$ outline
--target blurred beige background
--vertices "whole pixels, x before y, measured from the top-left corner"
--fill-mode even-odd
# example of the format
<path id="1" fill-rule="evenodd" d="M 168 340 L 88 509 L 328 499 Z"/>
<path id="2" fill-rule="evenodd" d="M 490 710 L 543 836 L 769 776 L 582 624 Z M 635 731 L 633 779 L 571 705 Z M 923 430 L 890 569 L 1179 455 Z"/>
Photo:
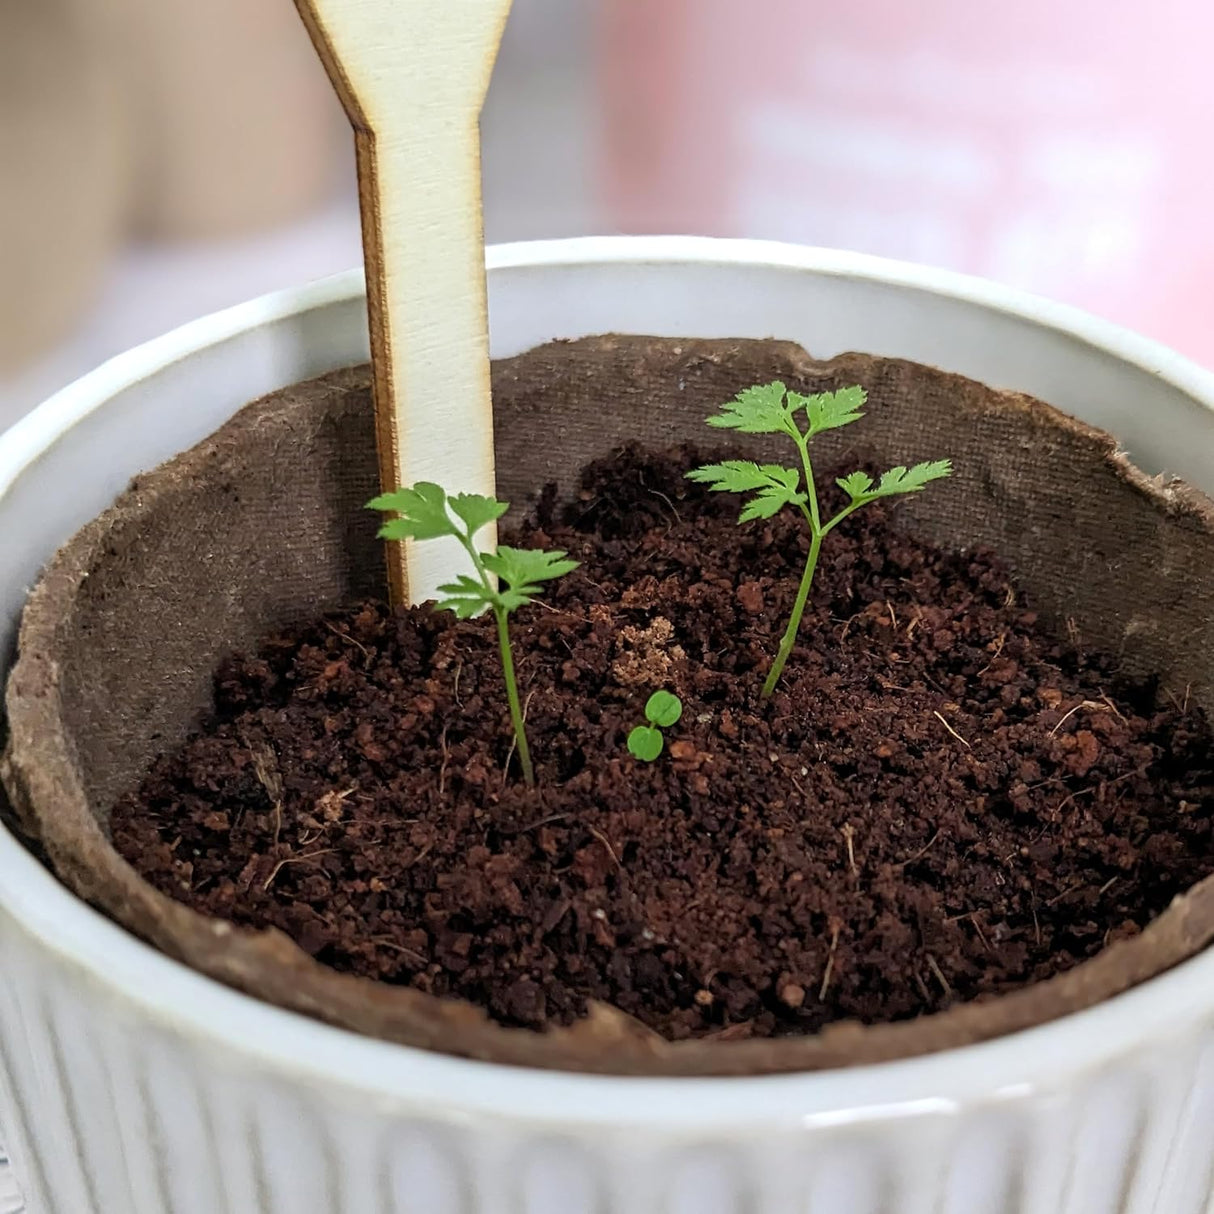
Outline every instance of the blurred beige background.
<path id="1" fill-rule="evenodd" d="M 49 394 L 112 355 L 190 319 L 270 290 L 346 269 L 361 259 L 349 130 L 289 0 L 0 0 L 0 429 Z M 595 0 L 516 0 L 483 122 L 487 239 L 494 241 L 601 231 L 593 178 L 595 107 L 592 32 Z"/>
<path id="2" fill-rule="evenodd" d="M 1214 110 L 1214 78 L 1208 67 L 1214 12 L 1207 0 L 782 0 L 516 0 L 483 119 L 486 232 L 491 241 L 627 230 L 767 237 L 843 247 L 962 269 L 1083 306 L 1214 364 L 1214 230 L 1207 219 L 1214 164 L 1202 149 Z M 349 132 L 289 0 L 0 0 L 0 428 L 100 360 L 211 310 L 356 265 L 360 255 Z"/>

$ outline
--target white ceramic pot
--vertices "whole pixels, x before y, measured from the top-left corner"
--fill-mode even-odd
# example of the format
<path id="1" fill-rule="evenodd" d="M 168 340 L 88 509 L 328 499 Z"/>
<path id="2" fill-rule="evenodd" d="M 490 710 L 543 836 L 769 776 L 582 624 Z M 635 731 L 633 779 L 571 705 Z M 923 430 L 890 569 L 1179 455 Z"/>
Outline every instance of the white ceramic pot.
<path id="1" fill-rule="evenodd" d="M 1214 956 L 1209 952 L 1114 1001 L 1036 1030 L 947 1054 L 833 1073 L 748 1079 L 639 1080 L 533 1072 L 470 1062 L 359 1038 L 248 999 L 164 958 L 71 897 L 11 836 L 0 830 L 0 1123 L 36 1214 L 1206 1214 L 1214 1197 Z M 819 356 L 856 348 L 913 358 L 1035 394 L 1120 435 L 1142 466 L 1170 469 L 1214 490 L 1214 378 L 1159 347 L 1066 309 L 958 276 L 839 253 L 754 243 L 624 238 L 496 248 L 490 255 L 494 353 L 510 355 L 548 339 L 614 330 L 673 335 L 776 337 L 798 340 Z M 0 441 L 0 615 L 9 638 L 26 589 L 53 548 L 111 501 L 130 476 L 193 444 L 254 396 L 366 356 L 362 284 L 353 274 L 213 315 L 115 360 L 45 404 Z"/>

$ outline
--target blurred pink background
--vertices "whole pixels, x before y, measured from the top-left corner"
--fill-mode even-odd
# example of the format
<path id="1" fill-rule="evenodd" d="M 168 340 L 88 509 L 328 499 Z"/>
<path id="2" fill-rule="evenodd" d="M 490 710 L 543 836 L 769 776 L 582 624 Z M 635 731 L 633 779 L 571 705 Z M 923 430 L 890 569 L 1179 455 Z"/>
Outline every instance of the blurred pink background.
<path id="1" fill-rule="evenodd" d="M 1214 364 L 1214 327 L 1210 323 L 1214 233 L 1207 219 L 1213 172 L 1203 136 L 1214 111 L 1214 12 L 1204 0 L 848 0 L 516 0 L 483 122 L 487 237 L 496 240 L 617 231 L 751 235 L 838 246 L 959 268 L 1083 305 Z M 44 0 L 0 9 L 0 331 L 0 426 L 108 355 L 211 309 L 353 265 L 360 255 L 348 133 L 288 0 L 111 0 Z"/>
<path id="2" fill-rule="evenodd" d="M 856 249 L 961 269 L 1073 302 L 1169 342 L 1201 360 L 1214 361 L 1214 233 L 1209 218 L 1214 172 L 1206 135 L 1214 109 L 1214 9 L 1193 0 L 1021 0 L 1012 5 L 969 0 L 850 0 L 844 5 L 775 0 L 745 5 L 734 0 L 614 0 L 606 9 L 606 94 L 611 100 L 609 207 L 618 226 L 634 232 L 676 229 L 763 236 Z"/>

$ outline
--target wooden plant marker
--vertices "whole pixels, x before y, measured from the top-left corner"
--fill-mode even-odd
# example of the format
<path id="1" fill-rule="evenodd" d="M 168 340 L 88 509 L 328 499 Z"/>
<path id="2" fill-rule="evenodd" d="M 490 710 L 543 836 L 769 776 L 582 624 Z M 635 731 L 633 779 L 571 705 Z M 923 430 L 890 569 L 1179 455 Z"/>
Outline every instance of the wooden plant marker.
<path id="1" fill-rule="evenodd" d="M 495 495 L 495 484 L 481 184 L 479 118 L 512 0 L 295 0 L 355 130 L 365 258 L 381 483 L 385 492 L 426 480 L 450 490 Z M 467 558 L 453 539 L 388 544 L 389 588 L 394 603 L 421 602 L 434 596 L 437 585 L 466 570 Z"/>

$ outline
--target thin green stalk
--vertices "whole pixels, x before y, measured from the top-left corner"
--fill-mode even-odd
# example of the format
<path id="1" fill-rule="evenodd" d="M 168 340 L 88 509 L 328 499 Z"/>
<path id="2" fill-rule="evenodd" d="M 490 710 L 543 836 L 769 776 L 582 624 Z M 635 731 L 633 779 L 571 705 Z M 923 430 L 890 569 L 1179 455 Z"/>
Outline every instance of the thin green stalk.
<path id="1" fill-rule="evenodd" d="M 816 485 L 808 449 L 808 438 L 799 435 L 796 440 L 800 452 L 808 502 L 812 530 L 815 534 L 821 531 L 819 508 L 816 489 Z"/>
<path id="2" fill-rule="evenodd" d="M 817 564 L 822 541 L 821 531 L 813 530 L 806 563 L 787 629 L 783 636 L 775 659 L 762 688 L 762 698 L 768 698 L 772 694 L 794 645 L 805 609 Z"/>
<path id="3" fill-rule="evenodd" d="M 525 729 L 525 724 L 519 696 L 505 610 L 495 606 L 494 613 L 496 619 L 499 647 L 510 712 L 517 745 L 519 760 L 527 787 L 534 787 L 535 779 Z"/>
<path id="4" fill-rule="evenodd" d="M 798 436 L 796 440 L 800 452 L 808 506 L 802 505 L 801 509 L 810 527 L 811 542 L 805 567 L 788 624 L 772 666 L 762 688 L 762 698 L 768 698 L 773 693 L 795 643 L 807 603 L 818 561 L 823 536 L 830 525 L 824 529 L 821 525 L 815 482 L 808 450 L 808 440 Z"/>
<path id="5" fill-rule="evenodd" d="M 502 607 L 494 606 L 492 610 L 496 620 L 499 649 L 512 724 L 516 740 L 519 759 L 525 782 L 530 787 L 534 787 L 535 781 L 519 694 L 508 628 L 508 613 Z M 491 598 L 496 592 L 494 582 L 475 547 L 471 533 L 459 538 L 472 561 L 475 569 L 485 588 L 487 597 Z"/>
<path id="6" fill-rule="evenodd" d="M 862 501 L 852 503 L 843 509 L 820 530 L 823 537 L 836 527 L 840 523 L 856 511 L 865 503 Z"/>
<path id="7" fill-rule="evenodd" d="M 812 471 L 804 445 L 802 451 L 808 489 L 809 508 L 802 506 L 802 512 L 810 525 L 811 541 L 806 564 L 788 626 L 783 636 L 775 659 L 763 686 L 762 697 L 767 698 L 772 694 L 794 645 L 808 600 L 823 539 L 830 531 L 859 507 L 859 503 L 850 504 L 823 526 L 820 521 Z"/>
<path id="8" fill-rule="evenodd" d="M 492 595 L 495 591 L 495 586 L 492 579 L 481 558 L 480 554 L 476 549 L 472 534 L 468 530 L 455 536 L 464 548 L 473 563 L 475 571 L 485 587 L 487 594 Z"/>

